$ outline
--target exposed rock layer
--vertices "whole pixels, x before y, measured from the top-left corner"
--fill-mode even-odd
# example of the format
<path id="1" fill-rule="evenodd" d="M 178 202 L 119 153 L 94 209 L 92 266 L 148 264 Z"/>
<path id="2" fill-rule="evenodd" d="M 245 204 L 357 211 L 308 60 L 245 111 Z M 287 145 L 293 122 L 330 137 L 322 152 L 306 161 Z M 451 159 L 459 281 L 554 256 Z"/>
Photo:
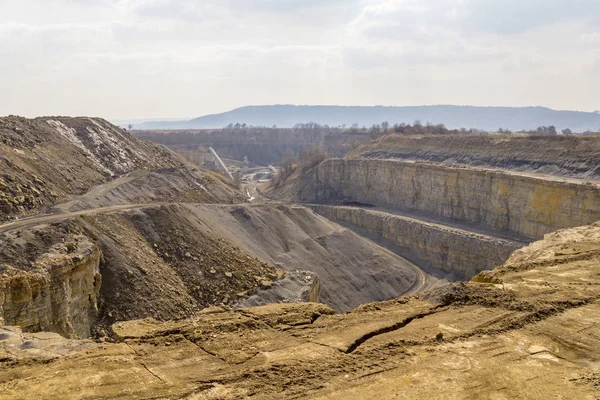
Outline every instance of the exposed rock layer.
<path id="1" fill-rule="evenodd" d="M 98 301 L 101 283 L 100 269 L 101 255 L 99 248 L 86 237 L 79 235 L 71 238 L 66 245 L 62 243 L 53 245 L 47 253 L 40 255 L 27 271 L 8 265 L 3 266 L 4 270 L 0 279 L 0 315 L 8 325 L 17 325 L 27 331 L 46 331 L 55 332 L 68 337 L 89 337 L 98 313 Z"/>
<path id="2" fill-rule="evenodd" d="M 543 178 L 499 171 L 453 167 L 429 164 L 384 160 L 346 159 L 331 159 L 323 162 L 300 177 L 296 187 L 288 190 L 293 198 L 306 202 L 325 202 L 348 200 L 428 214 L 434 217 L 460 221 L 475 224 L 495 231 L 508 232 L 518 237 L 541 238 L 545 234 L 559 229 L 592 223 L 600 219 L 600 185 L 583 183 L 576 181 L 566 181 L 556 178 Z"/>
<path id="3" fill-rule="evenodd" d="M 391 244 L 398 253 L 422 267 L 432 267 L 452 274 L 459 279 L 470 279 L 480 271 L 489 270 L 504 263 L 513 252 L 526 244 L 524 243 L 423 221 L 418 219 L 377 211 L 351 207 L 316 205 L 309 205 L 310 208 L 329 219 L 376 240 Z"/>
<path id="4" fill-rule="evenodd" d="M 588 180 L 600 180 L 600 136 L 543 136 L 510 134 L 510 135 L 483 134 L 476 135 L 390 135 L 373 142 L 362 145 L 350 153 L 351 158 L 418 160 L 453 165 L 464 165 L 474 167 L 491 168 L 577 178 Z"/>

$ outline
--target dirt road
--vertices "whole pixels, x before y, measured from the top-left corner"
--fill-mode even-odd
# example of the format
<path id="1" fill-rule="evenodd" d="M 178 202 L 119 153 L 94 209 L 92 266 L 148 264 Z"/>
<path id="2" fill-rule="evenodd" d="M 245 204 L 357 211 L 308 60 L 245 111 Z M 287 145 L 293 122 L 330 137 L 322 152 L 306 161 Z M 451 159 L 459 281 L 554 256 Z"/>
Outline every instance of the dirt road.
<path id="1" fill-rule="evenodd" d="M 83 215 L 107 213 L 152 207 L 158 207 L 162 204 L 130 204 L 128 205 L 122 205 L 112 206 L 80 211 L 54 214 L 43 214 L 25 218 L 0 225 L 0 233 L 5 233 L 16 229 L 20 229 L 38 225 L 56 222 Z"/>
<path id="2" fill-rule="evenodd" d="M 406 259 L 366 238 L 355 235 L 346 229 L 323 218 L 318 217 L 311 211 L 300 206 L 289 207 L 278 201 L 267 199 L 259 193 L 255 183 L 244 184 L 242 190 L 254 198 L 250 203 L 228 204 L 188 204 L 190 219 L 199 219 L 210 225 L 212 232 L 229 241 L 235 242 L 249 253 L 273 265 L 277 265 L 288 270 L 308 270 L 318 274 L 323 284 L 325 297 L 340 310 L 350 309 L 372 299 L 384 299 L 397 296 L 414 294 L 447 282 L 426 272 Z M 73 198 L 68 202 L 53 207 L 44 214 L 40 214 L 0 225 L 0 233 L 63 221 L 72 218 L 87 215 L 107 214 L 124 211 L 173 206 L 178 203 L 161 202 L 138 204 L 123 204 L 72 211 L 70 207 L 79 202 L 94 204 L 95 199 L 148 174 L 148 171 L 137 171 L 108 183 L 94 187 L 88 193 Z"/>

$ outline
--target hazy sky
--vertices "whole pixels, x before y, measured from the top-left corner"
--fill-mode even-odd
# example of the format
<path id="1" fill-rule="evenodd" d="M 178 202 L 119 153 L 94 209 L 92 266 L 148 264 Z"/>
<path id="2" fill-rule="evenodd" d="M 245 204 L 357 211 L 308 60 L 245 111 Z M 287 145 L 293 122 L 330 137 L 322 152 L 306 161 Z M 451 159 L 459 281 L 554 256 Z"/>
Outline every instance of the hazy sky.
<path id="1" fill-rule="evenodd" d="M 167 0 L 0 0 L 0 115 L 91 115 L 112 118 L 193 117 L 251 104 L 291 104 L 396 105 L 451 104 L 523 106 L 542 105 L 560 109 L 600 110 L 600 0 Z"/>

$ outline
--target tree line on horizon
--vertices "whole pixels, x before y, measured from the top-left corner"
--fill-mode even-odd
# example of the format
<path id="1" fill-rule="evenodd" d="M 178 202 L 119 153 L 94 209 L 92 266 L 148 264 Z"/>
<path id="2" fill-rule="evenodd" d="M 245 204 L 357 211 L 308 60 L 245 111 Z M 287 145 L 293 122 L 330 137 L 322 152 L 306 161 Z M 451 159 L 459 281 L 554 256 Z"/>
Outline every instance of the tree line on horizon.
<path id="1" fill-rule="evenodd" d="M 344 124 L 338 126 L 322 125 L 314 122 L 302 123 L 298 123 L 292 128 L 286 128 L 298 132 L 313 132 L 317 131 L 332 132 L 332 131 L 367 134 L 376 137 L 391 133 L 411 135 L 418 134 L 445 135 L 476 134 L 487 134 L 491 133 L 508 134 L 551 135 L 558 135 L 559 133 L 556 127 L 552 125 L 548 126 L 541 126 L 532 130 L 522 130 L 514 131 L 507 129 L 501 127 L 495 132 L 472 128 L 449 129 L 443 124 L 433 124 L 429 122 L 423 124 L 420 120 L 416 120 L 413 124 L 401 123 L 396 123 L 392 125 L 386 121 L 379 124 L 374 124 L 369 127 L 355 123 L 348 126 Z M 237 123 L 224 127 L 223 130 L 243 130 L 259 131 L 265 129 L 280 129 L 275 125 L 270 128 Z M 560 134 L 568 136 L 577 134 L 568 128 L 560 130 Z M 581 134 L 600 134 L 600 132 L 585 131 Z"/>

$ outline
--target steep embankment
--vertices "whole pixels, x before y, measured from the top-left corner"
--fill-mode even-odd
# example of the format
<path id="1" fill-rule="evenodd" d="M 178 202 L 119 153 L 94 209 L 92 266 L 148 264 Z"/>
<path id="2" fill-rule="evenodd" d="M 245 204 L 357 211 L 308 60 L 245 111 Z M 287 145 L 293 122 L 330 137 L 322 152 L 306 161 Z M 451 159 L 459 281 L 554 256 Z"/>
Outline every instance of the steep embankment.
<path id="1" fill-rule="evenodd" d="M 100 210 L 75 217 L 52 216 L 56 219 L 46 224 L 26 226 L 9 230 L 0 235 L 0 315 L 6 324 L 19 326 L 26 331 L 51 331 L 66 335 L 88 337 L 92 329 L 99 333 L 115 321 L 136 318 L 152 317 L 163 320 L 181 318 L 210 305 L 232 302 L 256 292 L 263 282 L 282 277 L 279 271 L 233 245 L 230 241 L 215 234 L 186 208 L 174 205 L 170 206 L 149 206 L 123 211 Z"/>
<path id="2" fill-rule="evenodd" d="M 308 205 L 317 213 L 381 244 L 429 271 L 433 268 L 447 273 L 452 280 L 468 280 L 481 271 L 491 269 L 502 264 L 516 250 L 523 247 L 525 243 L 489 234 L 426 221 L 408 216 L 356 207 L 317 205 Z"/>
<path id="3" fill-rule="evenodd" d="M 52 331 L 68 337 L 89 337 L 98 315 L 98 302 L 101 286 L 100 266 L 102 255 L 97 245 L 84 236 L 70 233 L 61 226 L 55 230 L 41 227 L 32 231 L 15 233 L 4 235 L 0 238 L 0 318 L 8 325 L 17 325 L 31 331 Z M 5 259 L 10 259 L 12 263 L 5 263 Z"/>
<path id="4" fill-rule="evenodd" d="M 190 206 L 193 214 L 222 237 L 229 238 L 241 248 L 263 260 L 284 270 L 291 271 L 299 269 L 311 271 L 318 276 L 320 284 L 320 300 L 340 312 L 347 311 L 365 303 L 392 298 L 402 294 L 414 292 L 438 284 L 438 280 L 422 271 L 404 259 L 320 216 L 305 207 L 284 205 L 262 204 L 219 207 L 213 206 Z"/>
<path id="5" fill-rule="evenodd" d="M 220 303 L 233 305 L 252 296 L 250 305 L 272 300 L 291 302 L 319 299 L 339 311 L 349 310 L 361 304 L 385 299 L 435 286 L 438 280 L 425 274 L 409 262 L 302 207 L 279 205 L 225 205 L 169 204 L 171 205 L 117 206 L 61 215 L 47 215 L 10 224 L 0 228 L 0 261 L 2 281 L 0 311 L 7 324 L 19 325 L 26 331 L 44 330 L 85 337 L 91 329 L 101 334 L 115 321 L 149 317 L 166 320 L 186 317 L 203 308 Z M 89 243 L 94 249 L 92 261 L 71 251 L 71 237 L 77 237 L 80 243 Z M 83 318 L 70 316 L 86 314 L 90 318 L 78 325 L 69 321 Z M 57 248 L 67 254 L 62 257 L 54 257 Z M 49 323 L 45 319 L 47 313 L 53 314 Z M 55 262 L 48 267 L 48 258 Z M 64 305 L 71 308 L 63 312 Z"/>
<path id="6" fill-rule="evenodd" d="M 69 195 L 82 195 L 92 187 L 110 181 L 112 176 L 119 176 L 138 169 L 153 170 L 183 166 L 178 157 L 164 148 L 136 139 L 123 130 L 99 118 L 80 118 L 48 117 L 32 119 L 17 117 L 5 117 L 0 119 L 0 221 L 6 220 L 12 217 L 34 213 L 67 200 Z"/>
<path id="7" fill-rule="evenodd" d="M 587 184 L 580 181 L 520 174 L 501 171 L 389 160 L 343 159 L 329 159 L 304 174 L 291 187 L 279 190 L 302 202 L 319 202 L 354 201 L 425 214 L 434 218 L 454 220 L 521 237 L 535 239 L 558 229 L 587 224 L 600 220 L 600 184 Z"/>
<path id="8" fill-rule="evenodd" d="M 384 137 L 374 142 L 364 144 L 347 155 L 351 158 L 386 159 L 433 162 L 449 165 L 461 165 L 474 167 L 499 169 L 566 177 L 580 178 L 586 180 L 600 180 L 600 136 L 561 136 L 501 135 L 484 134 L 486 135 L 427 135 L 423 136 L 393 135 Z"/>
<path id="9" fill-rule="evenodd" d="M 600 341 L 597 328 L 600 321 L 600 226 L 594 225 L 557 232 L 517 252 L 501 267 L 478 276 L 472 282 L 449 285 L 419 296 L 366 305 L 346 314 L 332 316 L 333 310 L 318 304 L 272 305 L 236 311 L 216 307 L 204 311 L 187 320 L 171 322 L 144 320 L 119 323 L 112 328 L 123 342 L 94 348 L 82 341 L 37 341 L 37 348 L 29 350 L 7 346 L 0 367 L 0 389 L 7 398 L 33 398 L 42 392 L 55 399 L 96 398 L 179 398 L 236 399 L 257 396 L 272 399 L 350 399 L 425 398 L 463 399 L 468 398 L 535 398 L 594 399 L 598 397 L 598 370 Z M 8 338 L 24 336 L 17 331 L 2 331 Z M 61 357 L 51 351 L 60 347 L 68 357 Z"/>

